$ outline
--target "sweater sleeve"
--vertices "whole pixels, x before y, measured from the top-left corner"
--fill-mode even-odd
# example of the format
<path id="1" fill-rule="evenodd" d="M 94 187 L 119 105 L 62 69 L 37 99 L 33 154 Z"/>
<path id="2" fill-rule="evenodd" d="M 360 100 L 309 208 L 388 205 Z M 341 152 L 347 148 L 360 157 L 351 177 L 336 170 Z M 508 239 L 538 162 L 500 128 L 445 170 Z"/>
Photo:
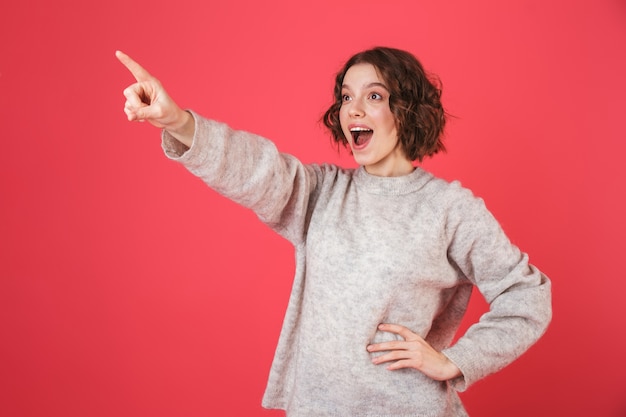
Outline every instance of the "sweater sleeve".
<path id="1" fill-rule="evenodd" d="M 552 314 L 551 301 L 551 284 L 549 279 L 529 262 L 528 256 L 511 243 L 496 220 L 487 209 L 482 200 L 471 195 L 467 189 L 465 197 L 451 207 L 448 221 L 450 237 L 449 257 L 465 276 L 475 284 L 490 306 L 489 311 L 482 316 L 478 322 L 472 325 L 456 344 L 444 350 L 444 354 L 461 369 L 463 376 L 450 382 L 457 391 L 464 391 L 474 382 L 501 369 L 516 359 L 541 337 L 550 322 Z"/>
<path id="2" fill-rule="evenodd" d="M 319 167 L 304 165 L 293 156 L 280 153 L 272 142 L 259 136 L 247 132 L 234 130 L 225 124 L 206 119 L 190 111 L 195 121 L 195 132 L 192 145 L 189 149 L 163 130 L 162 137 L 162 146 L 166 155 L 171 159 L 181 163 L 192 173 L 197 176 L 214 190 L 237 203 L 253 210 L 261 220 L 296 245 L 302 240 L 306 226 L 309 201 L 315 190 L 318 180 Z"/>

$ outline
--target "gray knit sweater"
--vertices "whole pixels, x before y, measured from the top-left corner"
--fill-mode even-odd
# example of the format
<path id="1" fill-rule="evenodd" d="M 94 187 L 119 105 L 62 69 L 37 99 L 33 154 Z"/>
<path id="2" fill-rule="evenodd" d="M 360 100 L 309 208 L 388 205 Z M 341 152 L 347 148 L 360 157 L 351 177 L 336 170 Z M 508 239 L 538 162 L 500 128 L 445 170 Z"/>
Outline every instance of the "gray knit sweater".
<path id="1" fill-rule="evenodd" d="M 512 245 L 482 201 L 458 183 L 441 180 L 419 168 L 403 177 L 375 177 L 361 168 L 349 170 L 330 165 L 304 165 L 292 156 L 279 153 L 270 141 L 194 115 L 197 132 L 189 149 L 164 132 L 163 147 L 169 157 L 178 161 L 216 191 L 254 211 L 262 221 L 295 245 L 296 267 L 294 283 L 264 398 L 263 407 L 285 409 L 290 417 L 311 416 L 466 416 L 457 393 L 477 380 L 504 367 L 518 357 L 543 334 L 551 318 L 550 280 L 528 262 L 528 256 Z M 412 369 L 390 371 L 383 365 L 373 365 L 366 345 L 398 337 L 376 330 L 379 323 L 402 324 L 420 335 L 436 349 L 440 350 L 462 370 L 463 378 L 439 383 Z M 491 307 L 454 345 L 450 346 L 475 285 Z"/>

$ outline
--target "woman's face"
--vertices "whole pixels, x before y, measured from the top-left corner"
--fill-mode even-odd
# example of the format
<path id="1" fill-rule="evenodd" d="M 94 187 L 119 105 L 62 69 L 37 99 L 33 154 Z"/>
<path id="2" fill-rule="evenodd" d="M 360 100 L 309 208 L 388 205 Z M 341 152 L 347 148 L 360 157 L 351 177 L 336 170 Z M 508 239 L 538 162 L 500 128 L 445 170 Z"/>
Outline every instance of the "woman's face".
<path id="1" fill-rule="evenodd" d="M 373 65 L 369 64 L 356 64 L 348 69 L 344 77 L 342 88 L 342 104 L 339 114 L 340 121 L 343 133 L 347 139 L 355 159 L 359 165 L 363 165 L 368 173 L 379 176 L 395 176 L 406 175 L 414 170 L 412 163 L 406 156 L 398 139 L 395 118 L 389 106 L 389 91 Z"/>

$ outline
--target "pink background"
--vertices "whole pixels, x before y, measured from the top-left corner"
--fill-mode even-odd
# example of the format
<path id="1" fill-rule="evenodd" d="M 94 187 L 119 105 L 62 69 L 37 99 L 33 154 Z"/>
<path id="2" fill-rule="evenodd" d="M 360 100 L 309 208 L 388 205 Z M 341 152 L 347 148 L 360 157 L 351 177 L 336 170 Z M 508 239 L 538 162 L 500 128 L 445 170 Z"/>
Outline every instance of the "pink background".
<path id="1" fill-rule="evenodd" d="M 379 44 L 411 50 L 444 81 L 444 102 L 454 117 L 447 131 L 448 153 L 424 164 L 441 177 L 458 179 L 484 198 L 509 235 L 554 282 L 554 320 L 546 336 L 515 364 L 480 382 L 462 395 L 471 416 L 626 416 L 626 312 L 624 268 L 624 176 L 626 88 L 626 3 L 622 0 L 571 1 L 311 1 L 103 1 L 3 1 L 0 7 L 0 117 L 2 133 L 0 176 L 0 416 L 279 416 L 280 412 L 262 410 L 260 402 L 290 289 L 294 265 L 292 247 L 256 220 L 252 213 L 222 198 L 162 155 L 157 129 L 124 120 L 122 91 L 133 79 L 114 57 L 116 48 L 127 52 L 160 78 L 179 104 L 240 128 L 272 138 L 281 149 L 309 162 L 327 161 L 353 165 L 347 153 L 337 155 L 317 120 L 330 102 L 334 74 L 352 53 Z M 476 319 L 485 305 L 476 297 L 466 323 Z"/>

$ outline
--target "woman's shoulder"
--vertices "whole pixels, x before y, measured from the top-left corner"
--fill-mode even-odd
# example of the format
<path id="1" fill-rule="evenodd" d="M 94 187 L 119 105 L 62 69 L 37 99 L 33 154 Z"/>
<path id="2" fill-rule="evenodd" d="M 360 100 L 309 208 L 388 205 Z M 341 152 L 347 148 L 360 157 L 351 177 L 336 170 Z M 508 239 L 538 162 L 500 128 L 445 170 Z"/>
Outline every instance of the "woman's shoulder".
<path id="1" fill-rule="evenodd" d="M 318 178 L 325 181 L 334 181 L 341 180 L 350 181 L 353 177 L 356 170 L 353 168 L 345 168 L 335 164 L 329 163 L 312 163 L 310 164 L 304 164 L 308 169 L 315 173 Z"/>
<path id="2" fill-rule="evenodd" d="M 423 191 L 429 195 L 433 202 L 438 206 L 469 208 L 477 203 L 482 204 L 483 200 L 479 197 L 469 188 L 463 185 L 460 179 L 446 179 L 438 176 L 428 171 L 424 171 L 424 175 L 428 176 L 428 180 L 423 187 Z"/>
<path id="3" fill-rule="evenodd" d="M 433 191 L 438 193 L 442 193 L 452 195 L 460 194 L 473 193 L 469 189 L 463 186 L 461 180 L 457 179 L 447 179 L 437 175 L 429 171 L 422 168 L 418 168 L 424 173 L 422 175 L 428 179 L 424 185 Z"/>

